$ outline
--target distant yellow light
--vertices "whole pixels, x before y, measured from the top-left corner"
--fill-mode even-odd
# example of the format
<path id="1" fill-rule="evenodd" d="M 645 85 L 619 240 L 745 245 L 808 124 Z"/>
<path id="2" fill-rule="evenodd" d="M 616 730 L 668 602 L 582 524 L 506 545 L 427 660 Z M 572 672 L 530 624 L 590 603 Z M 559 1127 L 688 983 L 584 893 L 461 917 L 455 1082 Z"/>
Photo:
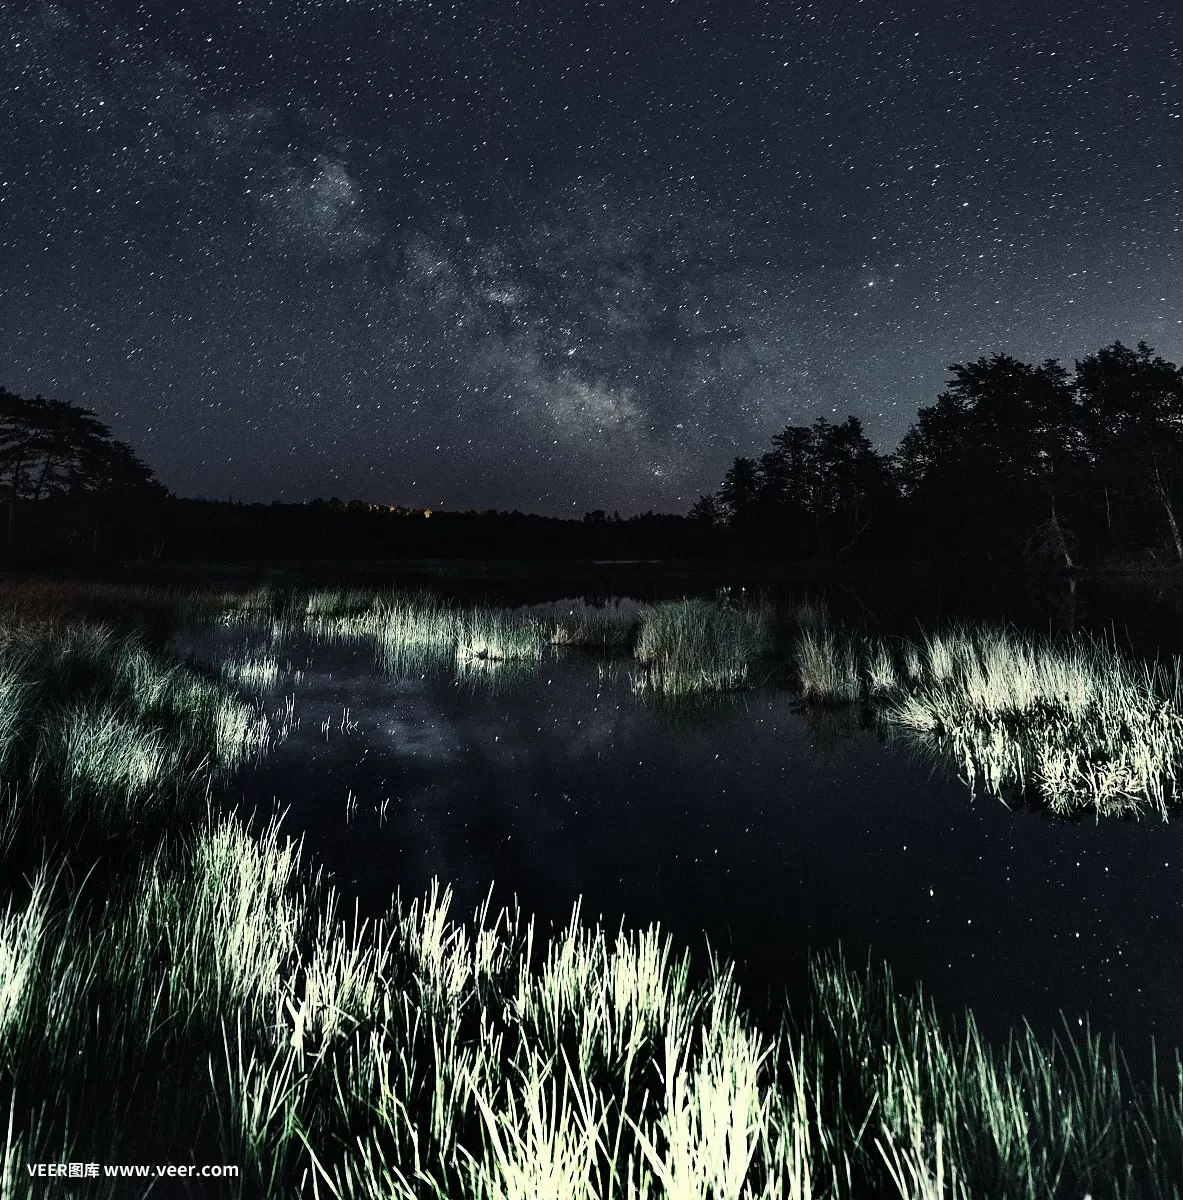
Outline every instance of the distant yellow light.
<path id="1" fill-rule="evenodd" d="M 432 510 L 428 509 L 423 511 L 424 518 L 430 518 L 432 515 Z"/>

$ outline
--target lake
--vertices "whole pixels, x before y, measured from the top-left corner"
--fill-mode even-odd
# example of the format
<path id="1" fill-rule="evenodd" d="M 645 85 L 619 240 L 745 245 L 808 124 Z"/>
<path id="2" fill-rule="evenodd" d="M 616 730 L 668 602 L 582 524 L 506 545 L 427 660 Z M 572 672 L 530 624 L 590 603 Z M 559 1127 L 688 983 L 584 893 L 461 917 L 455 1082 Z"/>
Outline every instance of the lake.
<path id="1" fill-rule="evenodd" d="M 367 646 L 320 643 L 296 635 L 268 651 L 293 669 L 266 697 L 270 709 L 291 694 L 298 724 L 265 760 L 239 774 L 226 789 L 227 800 L 249 811 L 285 813 L 284 826 L 364 914 L 379 915 L 397 890 L 412 899 L 437 879 L 453 888 L 458 913 L 468 915 L 491 890 L 497 907 L 516 899 L 545 926 L 566 923 L 578 901 L 584 917 L 641 927 L 657 921 L 705 963 L 705 943 L 732 960 L 751 1001 L 804 996 L 807 953 L 841 946 L 853 961 L 870 954 L 891 964 L 902 987 L 920 982 L 948 1016 L 971 1006 L 985 1032 L 996 1037 L 1025 1019 L 1043 1035 L 1065 1020 L 1118 1038 L 1135 1063 L 1144 1063 L 1151 1035 L 1164 1046 L 1183 1045 L 1179 947 L 1183 942 L 1183 826 L 1153 818 L 1068 821 L 971 793 L 952 771 L 865 727 L 850 712 L 804 709 L 791 692 L 769 683 L 711 701 L 673 708 L 632 692 L 632 663 L 550 650 L 536 669 L 491 671 L 487 679 L 457 678 L 447 671 L 393 675 L 381 669 Z M 261 644 L 257 633 L 225 628 L 176 636 L 173 649 L 215 662 Z M 1104 604 L 1093 601 L 1084 614 L 1113 622 Z M 1149 618 L 1138 625 L 1143 642 L 1159 628 Z"/>

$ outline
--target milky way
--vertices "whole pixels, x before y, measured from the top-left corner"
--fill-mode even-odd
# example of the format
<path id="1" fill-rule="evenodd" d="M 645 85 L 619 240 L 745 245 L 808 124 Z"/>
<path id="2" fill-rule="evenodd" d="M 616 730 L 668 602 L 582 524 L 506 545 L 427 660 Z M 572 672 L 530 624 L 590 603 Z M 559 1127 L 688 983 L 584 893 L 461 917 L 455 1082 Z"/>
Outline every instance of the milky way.
<path id="1" fill-rule="evenodd" d="M 270 500 L 336 495 L 384 502 L 580 513 L 587 509 L 685 511 L 738 454 L 757 454 L 783 425 L 857 413 L 878 445 L 889 449 L 957 362 L 992 353 L 1071 360 L 1119 338 L 1183 360 L 1183 290 L 1178 282 L 1183 173 L 1183 19 L 1167 3 L 696 3 L 334 0 L 171 4 L 8 2 L 0 9 L 0 385 L 92 406 L 181 494 Z"/>

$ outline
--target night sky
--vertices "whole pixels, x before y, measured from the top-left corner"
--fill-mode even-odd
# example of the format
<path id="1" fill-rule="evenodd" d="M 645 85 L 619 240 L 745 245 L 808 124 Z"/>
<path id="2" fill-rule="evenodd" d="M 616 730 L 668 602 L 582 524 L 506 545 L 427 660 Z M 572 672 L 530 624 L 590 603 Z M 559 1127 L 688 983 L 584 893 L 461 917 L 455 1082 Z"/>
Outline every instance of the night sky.
<path id="1" fill-rule="evenodd" d="M 686 511 L 739 454 L 758 454 L 784 425 L 855 413 L 885 450 L 943 386 L 949 364 L 997 352 L 1070 361 L 1119 338 L 1183 361 L 1180 219 L 1183 208 L 1183 16 L 1175 0 L 746 3 L 459 0 L 212 0 L 187 7 L 97 0 L 0 5 L 0 385 L 91 406 L 180 494 L 296 502 L 319 495 L 456 508 L 515 507 L 549 513 Z"/>

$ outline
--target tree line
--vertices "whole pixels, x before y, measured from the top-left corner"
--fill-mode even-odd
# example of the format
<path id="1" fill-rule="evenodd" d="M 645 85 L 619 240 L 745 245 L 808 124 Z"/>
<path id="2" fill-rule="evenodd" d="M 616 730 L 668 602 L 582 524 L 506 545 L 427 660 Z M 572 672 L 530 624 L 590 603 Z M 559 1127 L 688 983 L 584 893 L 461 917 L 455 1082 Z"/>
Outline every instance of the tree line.
<path id="1" fill-rule="evenodd" d="M 763 456 L 736 458 L 716 493 L 700 498 L 690 515 L 704 526 L 725 530 L 755 555 L 790 558 L 890 554 L 1040 561 L 1071 568 L 1082 560 L 1138 556 L 1183 564 L 1183 372 L 1142 342 L 1133 350 L 1117 342 L 1075 362 L 1072 374 L 1055 358 L 1033 365 L 1001 353 L 950 367 L 952 377 L 934 405 L 923 408 L 893 453 L 876 452 L 857 417 L 784 428 Z"/>
<path id="2" fill-rule="evenodd" d="M 1116 342 L 1075 363 L 1071 373 L 1054 358 L 1033 365 L 1001 353 L 950 367 L 952 377 L 933 405 L 922 408 L 894 452 L 876 451 L 857 417 L 786 427 L 759 458 L 737 457 L 714 494 L 700 498 L 687 518 L 653 513 L 623 521 L 597 510 L 579 522 L 503 513 L 438 513 L 334 501 L 301 505 L 240 506 L 173 498 L 144 463 L 91 410 L 39 396 L 29 400 L 0 388 L 0 504 L 5 501 L 8 557 L 97 555 L 103 542 L 108 556 L 229 557 L 414 556 L 446 554 L 610 558 L 735 556 L 770 559 L 909 557 L 1045 563 L 1065 567 L 1119 560 L 1183 564 L 1183 372 L 1141 341 L 1134 350 Z"/>

